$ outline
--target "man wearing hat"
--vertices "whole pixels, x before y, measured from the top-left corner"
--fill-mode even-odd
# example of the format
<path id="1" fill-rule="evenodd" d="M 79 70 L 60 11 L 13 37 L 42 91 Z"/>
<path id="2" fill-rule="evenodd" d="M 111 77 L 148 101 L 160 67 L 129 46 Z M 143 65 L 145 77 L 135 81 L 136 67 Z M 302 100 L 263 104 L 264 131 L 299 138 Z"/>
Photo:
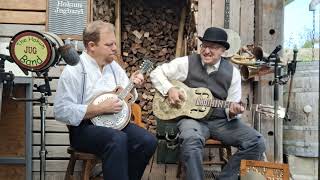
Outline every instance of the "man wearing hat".
<path id="1" fill-rule="evenodd" d="M 198 121 L 187 117 L 180 120 L 177 124 L 179 130 L 180 152 L 180 158 L 186 169 L 186 176 L 188 180 L 200 180 L 204 179 L 202 163 L 205 142 L 209 137 L 219 140 L 224 144 L 236 147 L 238 150 L 232 157 L 223 169 L 218 178 L 220 180 L 229 180 L 238 179 L 240 162 L 242 159 L 261 160 L 266 147 L 262 135 L 252 128 L 244 124 L 240 119 L 238 115 L 242 113 L 245 109 L 239 104 L 241 97 L 241 77 L 239 72 L 226 58 L 220 57 L 224 52 L 230 48 L 230 44 L 227 42 L 228 38 L 226 31 L 220 28 L 210 27 L 205 31 L 204 36 L 198 38 L 203 42 L 200 46 L 200 54 L 194 54 L 187 56 L 177 58 L 168 63 L 163 64 L 150 73 L 151 80 L 156 89 L 163 95 L 168 97 L 170 104 L 177 105 L 185 99 L 184 94 L 170 83 L 170 80 L 177 80 L 182 82 L 190 88 L 204 87 L 209 89 L 215 98 L 232 102 L 229 108 L 214 108 L 208 119 L 202 121 Z"/>

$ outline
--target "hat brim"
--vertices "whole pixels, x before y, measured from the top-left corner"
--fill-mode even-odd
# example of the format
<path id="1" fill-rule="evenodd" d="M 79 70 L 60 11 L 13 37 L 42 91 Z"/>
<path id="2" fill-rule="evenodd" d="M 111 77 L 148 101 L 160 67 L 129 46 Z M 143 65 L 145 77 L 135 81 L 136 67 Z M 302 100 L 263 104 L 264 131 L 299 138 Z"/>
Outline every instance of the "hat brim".
<path id="1" fill-rule="evenodd" d="M 204 41 L 216 43 L 221 45 L 225 47 L 227 51 L 230 47 L 230 44 L 228 42 L 224 41 L 213 41 L 209 39 L 206 39 L 202 37 L 197 37 L 202 41 Z"/>

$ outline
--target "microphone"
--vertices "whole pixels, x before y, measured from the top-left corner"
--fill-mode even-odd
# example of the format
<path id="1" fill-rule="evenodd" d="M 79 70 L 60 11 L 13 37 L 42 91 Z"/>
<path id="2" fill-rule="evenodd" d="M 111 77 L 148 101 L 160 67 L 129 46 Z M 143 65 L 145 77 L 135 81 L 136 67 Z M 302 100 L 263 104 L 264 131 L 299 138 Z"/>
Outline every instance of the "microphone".
<path id="1" fill-rule="evenodd" d="M 268 58 L 269 58 L 273 55 L 277 54 L 282 48 L 282 46 L 281 45 L 277 45 L 279 46 L 275 46 L 277 47 L 273 50 Z"/>
<path id="2" fill-rule="evenodd" d="M 80 60 L 79 54 L 77 52 L 72 46 L 71 44 L 66 44 L 58 48 L 58 50 L 61 55 L 61 56 L 68 65 L 74 66 L 78 64 Z"/>

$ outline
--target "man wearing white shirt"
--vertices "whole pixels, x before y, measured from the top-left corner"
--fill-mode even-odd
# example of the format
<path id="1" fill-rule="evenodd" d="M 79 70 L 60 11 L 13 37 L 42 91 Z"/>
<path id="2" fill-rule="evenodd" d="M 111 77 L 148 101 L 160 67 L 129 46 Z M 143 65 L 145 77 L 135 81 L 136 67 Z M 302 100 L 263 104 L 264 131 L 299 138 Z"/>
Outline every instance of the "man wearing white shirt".
<path id="1" fill-rule="evenodd" d="M 176 124 L 179 130 L 180 152 L 180 158 L 186 169 L 186 176 L 188 180 L 204 180 L 204 175 L 202 165 L 202 160 L 205 142 L 209 137 L 222 141 L 224 144 L 233 146 L 238 148 L 238 152 L 235 153 L 224 168 L 218 178 L 220 180 L 234 180 L 238 179 L 240 161 L 243 159 L 260 160 L 265 149 L 264 139 L 257 131 L 241 122 L 239 115 L 245 110 L 239 103 L 241 99 L 241 77 L 239 71 L 226 59 L 220 56 L 231 46 L 227 41 L 228 37 L 227 33 L 221 28 L 211 27 L 206 30 L 203 37 L 198 38 L 202 41 L 200 48 L 200 54 L 195 54 L 188 56 L 176 58 L 170 62 L 157 67 L 150 75 L 152 83 L 155 87 L 163 96 L 168 96 L 169 104 L 176 105 L 180 103 L 185 99 L 184 94 L 170 83 L 170 80 L 178 80 L 192 88 L 204 87 L 209 89 L 215 98 L 232 102 L 229 108 L 214 108 L 208 119 L 204 121 L 199 121 L 189 118 L 183 118 Z"/>
<path id="2" fill-rule="evenodd" d="M 137 71 L 128 78 L 125 71 L 114 60 L 117 51 L 114 30 L 114 25 L 100 21 L 95 21 L 88 24 L 83 33 L 83 41 L 86 49 L 80 57 L 80 62 L 75 66 L 66 66 L 60 77 L 54 103 L 54 111 L 56 119 L 67 124 L 69 129 L 71 146 L 79 151 L 93 153 L 102 159 L 102 163 L 103 175 L 105 180 L 138 180 L 142 177 L 144 170 L 155 150 L 157 142 L 155 137 L 146 130 L 134 124 L 129 123 L 125 128 L 120 131 L 112 128 L 93 125 L 90 119 L 99 115 L 119 112 L 122 108 L 122 103 L 117 99 L 111 98 L 99 104 L 95 105 L 91 103 L 94 98 L 104 92 L 110 92 L 114 90 L 118 84 L 124 88 L 128 85 L 130 80 L 135 84 L 140 86 L 144 81 L 143 75 Z M 138 94 L 134 88 L 133 93 L 136 99 Z"/>

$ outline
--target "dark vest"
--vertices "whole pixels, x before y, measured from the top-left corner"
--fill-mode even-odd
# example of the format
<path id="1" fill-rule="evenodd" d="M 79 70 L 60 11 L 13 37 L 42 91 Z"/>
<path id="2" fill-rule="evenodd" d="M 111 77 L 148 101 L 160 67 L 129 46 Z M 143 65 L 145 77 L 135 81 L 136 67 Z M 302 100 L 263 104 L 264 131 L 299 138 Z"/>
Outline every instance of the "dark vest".
<path id="1" fill-rule="evenodd" d="M 184 82 L 188 87 L 193 88 L 204 87 L 209 89 L 212 93 L 214 97 L 222 100 L 226 100 L 228 94 L 227 94 L 231 84 L 233 72 L 233 67 L 226 59 L 222 58 L 220 63 L 219 70 L 215 71 L 208 74 L 205 68 L 202 64 L 200 54 L 193 54 L 188 56 L 189 66 L 187 78 Z M 225 110 L 221 108 L 213 108 L 211 115 L 212 118 L 226 118 Z"/>

